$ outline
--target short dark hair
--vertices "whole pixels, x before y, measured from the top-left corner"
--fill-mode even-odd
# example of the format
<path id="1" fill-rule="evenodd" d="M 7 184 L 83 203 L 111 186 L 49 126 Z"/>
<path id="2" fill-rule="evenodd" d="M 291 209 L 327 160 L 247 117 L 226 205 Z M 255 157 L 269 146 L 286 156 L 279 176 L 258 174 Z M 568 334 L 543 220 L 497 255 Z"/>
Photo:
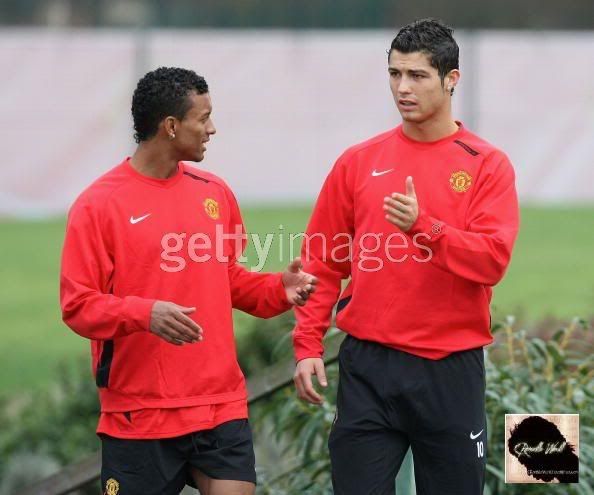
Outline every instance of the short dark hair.
<path id="1" fill-rule="evenodd" d="M 428 18 L 415 21 L 400 29 L 400 30 L 392 42 L 388 55 L 394 50 L 402 53 L 423 52 L 428 53 L 431 66 L 437 69 L 442 81 L 451 70 L 459 68 L 459 48 L 453 36 L 453 29 L 445 25 L 442 21 L 436 19 Z"/>
<path id="2" fill-rule="evenodd" d="M 208 93 L 208 85 L 203 77 L 188 69 L 165 67 L 161 67 L 144 75 L 139 81 L 133 95 L 131 108 L 135 133 L 134 138 L 137 143 L 149 139 L 156 134 L 160 122 L 167 116 L 173 116 L 181 120 L 190 108 L 188 97 L 190 92 L 194 91 L 198 94 Z"/>

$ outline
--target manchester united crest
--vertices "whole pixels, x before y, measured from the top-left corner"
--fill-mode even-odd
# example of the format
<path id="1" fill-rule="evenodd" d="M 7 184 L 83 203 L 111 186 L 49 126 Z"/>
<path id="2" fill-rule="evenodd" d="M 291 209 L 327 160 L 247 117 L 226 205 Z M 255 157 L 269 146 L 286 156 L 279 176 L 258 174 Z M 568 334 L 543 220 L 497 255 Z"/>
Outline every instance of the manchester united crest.
<path id="1" fill-rule="evenodd" d="M 461 170 L 456 172 L 452 173 L 450 180 L 450 184 L 453 190 L 460 193 L 465 192 L 471 187 L 472 183 L 472 178 L 465 170 Z"/>
<path id="2" fill-rule="evenodd" d="M 219 210 L 219 205 L 217 201 L 213 199 L 209 198 L 207 198 L 204 202 L 203 204 L 205 209 L 205 211 L 209 217 L 215 220 L 219 219 L 220 215 Z"/>
<path id="3" fill-rule="evenodd" d="M 119 483 L 115 479 L 111 478 L 106 481 L 105 494 L 106 495 L 117 495 L 119 491 Z"/>

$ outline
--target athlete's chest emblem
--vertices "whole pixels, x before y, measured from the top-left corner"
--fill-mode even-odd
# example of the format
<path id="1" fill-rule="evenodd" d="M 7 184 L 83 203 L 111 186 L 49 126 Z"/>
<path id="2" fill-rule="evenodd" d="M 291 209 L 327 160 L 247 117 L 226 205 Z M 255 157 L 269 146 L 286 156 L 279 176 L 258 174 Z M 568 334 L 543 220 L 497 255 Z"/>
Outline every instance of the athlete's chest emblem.
<path id="1" fill-rule="evenodd" d="M 465 170 L 463 170 L 452 173 L 452 174 L 449 180 L 451 186 L 454 191 L 459 193 L 468 191 L 472 184 L 472 178 Z"/>
<path id="2" fill-rule="evenodd" d="M 131 216 L 129 222 L 134 225 L 138 223 L 149 217 L 151 215 L 149 212 L 148 214 L 138 217 Z"/>
<path id="3" fill-rule="evenodd" d="M 211 198 L 207 198 L 203 203 L 205 211 L 209 217 L 215 220 L 219 219 L 220 215 L 219 209 L 219 205 L 217 201 Z"/>
<path id="4" fill-rule="evenodd" d="M 393 171 L 394 170 L 393 168 L 387 170 L 379 171 L 375 169 L 373 170 L 371 175 L 374 177 L 376 177 L 384 175 L 389 173 Z"/>

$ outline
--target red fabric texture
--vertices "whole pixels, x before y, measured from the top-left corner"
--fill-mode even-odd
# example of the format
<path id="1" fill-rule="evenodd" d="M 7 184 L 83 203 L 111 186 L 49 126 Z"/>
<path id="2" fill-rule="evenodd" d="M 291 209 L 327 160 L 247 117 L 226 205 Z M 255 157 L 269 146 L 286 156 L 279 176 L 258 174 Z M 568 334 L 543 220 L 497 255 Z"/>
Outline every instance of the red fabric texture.
<path id="1" fill-rule="evenodd" d="M 296 360 L 323 355 L 322 339 L 331 322 L 332 310 L 338 299 L 344 302 L 335 319 L 339 328 L 358 338 L 372 341 L 430 359 L 439 359 L 455 351 L 478 347 L 491 343 L 489 307 L 493 286 L 501 280 L 507 268 L 518 230 L 519 214 L 514 171 L 507 155 L 459 125 L 459 132 L 438 141 L 429 143 L 411 140 L 403 132 L 401 126 L 348 149 L 338 160 L 324 183 L 308 226 L 302 253 L 304 269 L 320 278 L 317 291 L 305 307 L 296 308 L 297 322 L 293 336 Z M 396 191 L 405 195 L 406 176 L 412 176 L 419 206 L 419 216 L 411 230 L 405 233 L 386 220 L 382 200 Z M 348 234 L 352 240 L 352 257 L 347 260 L 349 248 L 344 246 Z M 350 278 L 347 288 L 341 293 L 341 281 Z"/>

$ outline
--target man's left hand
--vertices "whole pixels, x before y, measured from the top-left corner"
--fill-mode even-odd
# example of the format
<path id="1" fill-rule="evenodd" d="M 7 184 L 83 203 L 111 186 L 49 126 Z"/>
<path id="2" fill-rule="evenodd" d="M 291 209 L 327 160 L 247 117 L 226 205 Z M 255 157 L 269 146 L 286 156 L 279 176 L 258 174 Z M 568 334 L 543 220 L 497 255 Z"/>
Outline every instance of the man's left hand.
<path id="1" fill-rule="evenodd" d="M 384 204 L 383 208 L 386 213 L 385 218 L 391 223 L 397 226 L 404 232 L 408 232 L 416 221 L 419 213 L 418 208 L 418 204 L 412 177 L 406 177 L 406 194 L 394 193 L 389 197 L 384 197 Z"/>
<path id="2" fill-rule="evenodd" d="M 288 266 L 282 275 L 282 281 L 285 288 L 287 298 L 290 303 L 301 306 L 304 306 L 311 293 L 315 292 L 315 288 L 318 281 L 314 276 L 302 271 L 302 264 L 300 258 L 295 258 Z"/>

